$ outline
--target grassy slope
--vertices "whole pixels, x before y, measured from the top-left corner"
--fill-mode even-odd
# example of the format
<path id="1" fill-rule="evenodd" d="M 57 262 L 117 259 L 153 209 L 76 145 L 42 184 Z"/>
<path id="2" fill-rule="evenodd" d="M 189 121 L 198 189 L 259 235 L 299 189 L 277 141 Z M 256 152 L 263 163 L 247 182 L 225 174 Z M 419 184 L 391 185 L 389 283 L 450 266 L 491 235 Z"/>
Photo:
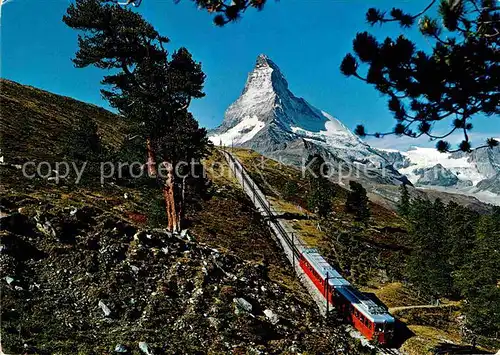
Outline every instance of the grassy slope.
<path id="1" fill-rule="evenodd" d="M 353 236 L 371 255 L 378 258 L 375 265 L 364 265 L 370 277 L 361 283 L 355 273 L 343 272 L 347 278 L 365 292 L 373 294 L 388 307 L 411 306 L 425 304 L 425 300 L 419 298 L 417 294 L 400 282 L 397 271 L 392 275 L 387 269 L 393 268 L 401 270 L 401 257 L 406 251 L 405 240 L 406 232 L 404 222 L 395 212 L 375 203 L 370 203 L 371 216 L 368 228 Z M 275 161 L 263 157 L 256 152 L 244 149 L 234 149 L 235 153 L 271 201 L 275 210 L 288 214 L 287 218 L 296 231 L 309 246 L 318 248 L 330 262 L 338 267 L 335 251 L 339 246 L 325 231 L 318 228 L 319 221 L 306 207 L 307 183 L 297 168 L 282 165 Z M 435 309 L 416 309 L 395 312 L 395 316 L 406 324 L 415 335 L 405 342 L 403 349 L 411 354 L 422 354 L 444 342 L 461 343 L 458 324 L 460 305 Z M 329 219 L 332 229 L 349 234 L 356 223 L 352 217 L 343 210 L 347 190 L 335 184 L 334 211 Z M 294 181 L 299 188 L 296 196 L 286 200 L 283 181 Z M 378 274 L 379 269 L 385 270 Z"/>
<path id="2" fill-rule="evenodd" d="M 0 79 L 0 124 L 2 128 L 1 141 L 2 154 L 9 162 L 24 161 L 28 159 L 51 159 L 63 157 L 65 153 L 62 149 L 65 136 L 78 119 L 85 117 L 91 117 L 98 125 L 99 133 L 106 144 L 115 147 L 119 145 L 123 138 L 124 122 L 116 115 L 102 108 L 75 100 L 71 98 L 57 95 L 41 90 L 4 79 Z"/>

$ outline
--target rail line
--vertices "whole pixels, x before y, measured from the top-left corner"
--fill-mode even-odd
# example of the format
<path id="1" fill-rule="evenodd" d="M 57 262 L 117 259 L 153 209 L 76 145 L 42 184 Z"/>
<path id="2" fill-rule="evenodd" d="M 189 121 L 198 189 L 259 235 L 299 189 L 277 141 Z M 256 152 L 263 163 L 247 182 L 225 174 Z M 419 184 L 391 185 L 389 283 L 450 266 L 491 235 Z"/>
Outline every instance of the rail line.
<path id="1" fill-rule="evenodd" d="M 292 251 L 297 259 L 300 257 L 300 251 L 296 244 L 301 244 L 301 249 L 304 248 L 300 240 L 292 240 L 287 231 L 283 228 L 282 224 L 277 221 L 275 213 L 271 210 L 269 202 L 265 198 L 262 192 L 256 187 L 254 182 L 249 178 L 248 174 L 239 161 L 235 159 L 232 154 L 222 149 L 223 154 L 233 163 L 234 170 L 238 170 L 238 172 L 242 178 L 243 182 L 243 187 L 247 187 L 252 193 L 254 199 L 260 206 L 268 218 L 268 222 L 273 224 L 283 239 Z M 236 171 L 234 171 L 235 175 Z"/>
<path id="2" fill-rule="evenodd" d="M 306 247 L 299 238 L 292 238 L 277 218 L 276 214 L 272 210 L 269 202 L 264 195 L 249 176 L 247 172 L 240 162 L 229 152 L 223 149 L 219 149 L 225 157 L 233 171 L 233 172 L 238 180 L 238 173 L 241 178 L 240 182 L 244 191 L 246 189 L 250 190 L 250 197 L 256 206 L 261 209 L 269 224 L 274 226 L 274 231 L 278 233 L 280 238 L 285 241 L 285 242 L 292 252 L 295 260 L 299 260 L 301 253 Z M 400 355 L 401 353 L 398 349 L 381 347 L 377 345 L 367 343 L 368 346 L 376 350 L 378 354 L 387 355 Z"/>

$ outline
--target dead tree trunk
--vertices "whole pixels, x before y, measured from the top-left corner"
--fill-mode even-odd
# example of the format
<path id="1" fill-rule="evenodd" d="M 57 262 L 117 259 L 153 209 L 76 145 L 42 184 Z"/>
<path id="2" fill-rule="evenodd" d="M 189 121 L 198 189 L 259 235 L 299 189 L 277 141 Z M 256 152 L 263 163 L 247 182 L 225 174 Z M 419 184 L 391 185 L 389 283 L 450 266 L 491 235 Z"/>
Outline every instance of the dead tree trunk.
<path id="1" fill-rule="evenodd" d="M 151 146 L 151 142 L 149 138 L 148 137 L 146 141 L 147 155 L 147 163 L 148 175 L 151 177 L 156 177 L 157 175 L 157 171 L 155 163 L 156 163 L 154 151 Z"/>
<path id="2" fill-rule="evenodd" d="M 163 192 L 166 208 L 166 213 L 168 221 L 167 229 L 172 232 L 180 232 L 180 209 L 177 208 L 177 201 L 175 191 L 175 182 L 174 169 L 172 164 L 168 162 L 163 162 L 166 172 L 165 180 L 163 188 Z"/>

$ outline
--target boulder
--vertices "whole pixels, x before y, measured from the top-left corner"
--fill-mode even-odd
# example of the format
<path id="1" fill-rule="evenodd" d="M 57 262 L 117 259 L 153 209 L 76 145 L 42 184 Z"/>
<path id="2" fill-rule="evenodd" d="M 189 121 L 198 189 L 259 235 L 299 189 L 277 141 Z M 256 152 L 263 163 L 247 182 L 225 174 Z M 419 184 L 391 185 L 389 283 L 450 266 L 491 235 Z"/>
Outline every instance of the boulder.
<path id="1" fill-rule="evenodd" d="M 153 355 L 152 351 L 149 350 L 149 347 L 147 343 L 145 342 L 139 342 L 139 348 L 144 354 L 149 355 Z"/>
<path id="2" fill-rule="evenodd" d="M 121 344 L 117 344 L 115 347 L 114 352 L 119 353 L 128 353 L 128 351 L 127 347 Z"/>
<path id="3" fill-rule="evenodd" d="M 267 309 L 263 311 L 265 312 L 264 313 L 267 318 L 270 322 L 273 325 L 278 323 L 279 322 L 279 318 L 272 310 L 268 309 Z"/>
<path id="4" fill-rule="evenodd" d="M 251 313 L 252 309 L 252 305 L 247 301 L 243 298 L 234 298 L 233 301 L 238 309 L 246 312 Z"/>
<path id="5" fill-rule="evenodd" d="M 101 301 L 100 300 L 98 304 L 101 309 L 106 317 L 110 316 L 111 312 L 110 308 L 105 304 Z"/>

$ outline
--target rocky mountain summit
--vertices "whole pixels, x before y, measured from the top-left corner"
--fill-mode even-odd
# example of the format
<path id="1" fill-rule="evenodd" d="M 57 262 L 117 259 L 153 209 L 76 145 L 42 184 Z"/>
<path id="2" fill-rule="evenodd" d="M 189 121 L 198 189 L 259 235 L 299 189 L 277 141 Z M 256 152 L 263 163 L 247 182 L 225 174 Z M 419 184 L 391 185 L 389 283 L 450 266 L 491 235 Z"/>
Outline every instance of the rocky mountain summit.
<path id="1" fill-rule="evenodd" d="M 468 194 L 483 191 L 493 192 L 499 189 L 493 177 L 500 172 L 500 148 L 490 149 L 479 149 L 469 154 L 464 153 L 442 154 L 431 148 L 416 148 L 407 152 L 379 149 L 372 147 L 351 132 L 341 121 L 329 114 L 312 106 L 305 100 L 296 96 L 289 90 L 287 81 L 278 66 L 265 55 L 259 55 L 255 67 L 249 74 L 242 94 L 226 111 L 222 124 L 210 133 L 212 142 L 217 145 L 238 146 L 252 149 L 264 155 L 287 164 L 303 166 L 309 155 L 318 154 L 333 165 L 335 173 L 333 178 L 341 182 L 350 179 L 357 179 L 367 184 L 397 185 L 403 182 L 410 182 L 416 186 L 447 188 Z M 432 177 L 432 182 L 429 170 L 439 170 L 437 178 Z M 487 179 L 489 183 L 478 183 Z"/>
<path id="2" fill-rule="evenodd" d="M 329 162 L 334 165 L 338 174 L 373 175 L 378 182 L 395 183 L 405 178 L 389 166 L 388 161 L 377 150 L 373 149 L 356 136 L 341 122 L 329 114 L 314 107 L 302 98 L 297 97 L 289 90 L 287 81 L 277 65 L 265 55 L 260 55 L 257 59 L 255 68 L 249 73 L 245 87 L 241 95 L 227 110 L 222 125 L 212 131 L 210 139 L 216 144 L 231 145 L 249 148 L 287 164 L 303 165 L 309 155 L 320 154 Z M 383 175 L 379 169 L 386 166 L 390 168 Z"/>

